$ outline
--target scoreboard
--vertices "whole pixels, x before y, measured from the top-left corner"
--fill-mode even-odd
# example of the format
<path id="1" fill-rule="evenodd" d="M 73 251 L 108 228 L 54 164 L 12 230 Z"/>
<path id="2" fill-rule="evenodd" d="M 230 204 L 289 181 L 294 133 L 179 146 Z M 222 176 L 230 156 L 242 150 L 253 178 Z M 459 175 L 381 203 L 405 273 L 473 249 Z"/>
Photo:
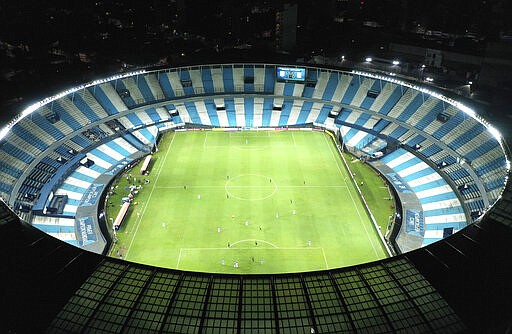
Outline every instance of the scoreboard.
<path id="1" fill-rule="evenodd" d="M 280 81 L 293 81 L 304 82 L 306 77 L 306 70 L 305 68 L 277 67 L 277 79 Z"/>

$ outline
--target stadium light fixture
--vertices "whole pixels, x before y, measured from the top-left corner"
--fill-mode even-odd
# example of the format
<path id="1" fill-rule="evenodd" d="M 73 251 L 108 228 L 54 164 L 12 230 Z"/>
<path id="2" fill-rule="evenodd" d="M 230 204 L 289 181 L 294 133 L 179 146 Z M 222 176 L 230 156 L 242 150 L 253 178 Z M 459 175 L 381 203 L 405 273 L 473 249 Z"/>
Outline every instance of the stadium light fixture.
<path id="1" fill-rule="evenodd" d="M 426 79 L 425 80 L 429 82 L 433 82 L 435 80 L 431 77 L 426 77 Z"/>
<path id="2" fill-rule="evenodd" d="M 373 59 L 370 57 L 366 57 L 365 60 L 367 62 L 372 62 Z"/>
<path id="3" fill-rule="evenodd" d="M 393 66 L 394 64 L 395 66 L 400 64 L 401 63 L 397 60 L 393 60 L 392 62 Z"/>

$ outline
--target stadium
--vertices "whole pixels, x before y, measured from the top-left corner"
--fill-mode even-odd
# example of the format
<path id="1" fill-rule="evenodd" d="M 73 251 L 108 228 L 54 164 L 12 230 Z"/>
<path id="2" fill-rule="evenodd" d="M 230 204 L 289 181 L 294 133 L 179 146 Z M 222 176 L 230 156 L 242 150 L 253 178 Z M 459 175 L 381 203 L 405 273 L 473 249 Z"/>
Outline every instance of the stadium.
<path id="1" fill-rule="evenodd" d="M 412 81 L 359 70 L 280 64 L 236 63 L 202 65 L 131 72 L 83 84 L 36 103 L 19 114 L 1 131 L 0 160 L 2 211 L 2 328 L 10 332 L 93 333 L 270 333 L 419 332 L 427 333 L 502 332 L 511 327 L 512 289 L 509 283 L 512 197 L 508 181 L 510 152 L 502 135 L 475 111 L 456 99 Z M 177 266 L 135 257 L 136 243 L 126 252 L 118 246 L 127 227 L 144 233 L 144 223 L 155 219 L 157 228 L 146 238 L 154 240 L 176 222 L 156 214 L 175 203 L 204 203 L 219 194 L 225 202 L 246 203 L 235 212 L 213 213 L 197 204 L 190 205 L 190 218 L 180 230 L 210 215 L 214 237 L 230 228 L 219 224 L 214 217 L 241 220 L 237 231 L 197 255 L 201 262 L 213 255 L 213 248 L 235 253 L 240 241 L 252 243 L 248 249 L 283 248 L 282 260 L 270 270 L 271 255 L 257 255 L 260 270 L 236 271 L 226 256 L 228 270 L 194 266 L 197 258 L 192 256 L 188 266 L 179 265 L 187 245 L 178 246 L 179 258 Z M 325 254 L 328 236 L 339 232 L 328 225 L 325 236 L 307 236 L 293 244 L 279 238 L 280 248 L 258 234 L 276 238 L 293 230 L 308 230 L 312 225 L 297 225 L 268 235 L 272 223 L 304 218 L 305 203 L 312 202 L 310 223 L 319 224 L 331 218 L 314 214 L 322 210 L 338 216 L 355 214 L 343 209 L 340 188 L 349 194 L 367 237 L 363 249 L 374 247 L 374 256 L 336 262 L 337 253 L 357 252 L 346 248 Z M 352 162 L 366 165 L 384 179 L 394 211 L 384 223 L 377 215 L 365 190 L 370 184 L 350 168 Z M 283 268 L 286 259 L 308 257 L 285 252 L 299 245 L 304 249 L 318 249 L 324 255 L 311 257 L 313 265 Z M 231 143 L 226 152 L 237 152 L 230 168 L 222 169 L 229 159 L 218 157 L 209 162 L 205 150 L 223 151 L 225 140 Z M 144 217 L 154 198 L 160 198 L 158 187 L 179 191 L 169 202 L 160 203 Z M 327 159 L 314 154 L 311 167 L 295 178 L 290 172 L 308 164 L 306 150 L 325 152 Z M 283 151 L 270 155 L 280 139 L 297 154 L 285 160 Z M 257 226 L 246 240 L 235 239 L 249 224 Z M 274 162 L 273 169 L 255 168 L 260 164 Z M 271 202 L 249 215 L 247 209 Z M 329 193 L 324 181 L 333 172 Z M 161 177 L 163 171 L 170 171 L 177 164 L 176 172 Z M 250 161 L 254 153 L 262 154 L 257 161 Z M 220 171 L 210 176 L 221 159 Z M 189 157 L 196 165 L 184 165 Z M 344 243 L 358 232 L 341 239 Z M 193 229 L 191 239 L 200 235 Z M 154 260 L 156 251 L 146 256 Z M 173 160 L 166 164 L 168 152 Z"/>

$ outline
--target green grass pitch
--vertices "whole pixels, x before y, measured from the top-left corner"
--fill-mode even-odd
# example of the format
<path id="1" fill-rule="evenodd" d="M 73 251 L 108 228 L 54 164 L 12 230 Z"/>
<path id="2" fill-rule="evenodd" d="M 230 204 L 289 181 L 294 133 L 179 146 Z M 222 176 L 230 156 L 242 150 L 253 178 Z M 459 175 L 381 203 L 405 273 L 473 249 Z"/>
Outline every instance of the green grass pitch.
<path id="1" fill-rule="evenodd" d="M 118 240 L 112 249 L 112 255 L 122 254 L 124 259 L 152 265 L 183 270 L 226 273 L 280 273 L 319 270 L 352 265 L 384 258 L 386 253 L 331 138 L 323 132 L 309 131 L 285 131 L 279 132 L 259 131 L 222 132 L 217 131 L 170 132 L 160 141 L 158 153 L 154 155 L 149 177 L 140 176 L 137 166 L 130 172 L 137 185 L 142 178 L 151 180 L 137 195 L 120 230 L 117 234 Z M 108 218 L 115 218 L 120 206 L 120 197 L 126 196 L 127 173 L 120 180 L 115 195 L 108 200 L 112 203 L 107 212 Z M 366 187 L 383 188 L 380 180 L 378 185 Z M 354 166 L 360 175 L 362 166 Z"/>

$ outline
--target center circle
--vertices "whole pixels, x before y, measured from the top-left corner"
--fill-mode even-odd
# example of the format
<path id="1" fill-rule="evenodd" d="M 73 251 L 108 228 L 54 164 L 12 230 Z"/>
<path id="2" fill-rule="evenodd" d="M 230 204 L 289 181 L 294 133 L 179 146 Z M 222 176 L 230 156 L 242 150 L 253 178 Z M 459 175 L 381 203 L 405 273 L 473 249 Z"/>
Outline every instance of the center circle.
<path id="1" fill-rule="evenodd" d="M 261 174 L 243 174 L 228 180 L 225 185 L 226 194 L 234 199 L 253 201 L 264 200 L 274 195 L 278 191 L 278 186 L 272 178 Z"/>

